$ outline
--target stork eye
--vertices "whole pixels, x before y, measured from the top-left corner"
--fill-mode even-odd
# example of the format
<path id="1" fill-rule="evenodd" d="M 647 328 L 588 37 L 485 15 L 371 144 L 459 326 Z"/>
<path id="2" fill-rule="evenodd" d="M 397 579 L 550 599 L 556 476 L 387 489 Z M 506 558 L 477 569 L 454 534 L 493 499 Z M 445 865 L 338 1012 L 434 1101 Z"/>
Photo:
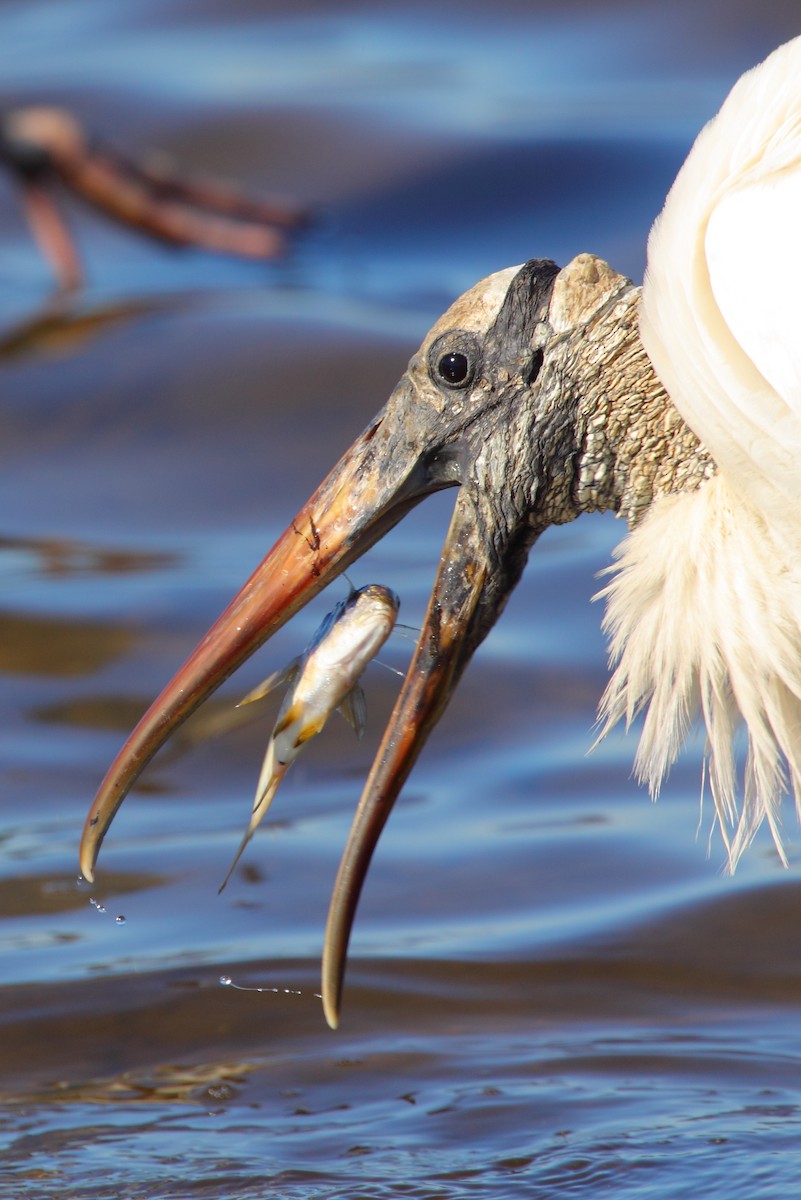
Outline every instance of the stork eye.
<path id="1" fill-rule="evenodd" d="M 476 377 L 481 359 L 481 346 L 474 332 L 458 329 L 452 329 L 439 336 L 428 351 L 428 369 L 431 380 L 436 385 L 454 390 L 465 389 L 471 385 Z"/>
<path id="2" fill-rule="evenodd" d="M 457 386 L 465 383 L 470 373 L 470 364 L 466 354 L 459 352 L 452 352 L 442 356 L 438 363 L 438 372 L 443 381 L 452 386 Z"/>

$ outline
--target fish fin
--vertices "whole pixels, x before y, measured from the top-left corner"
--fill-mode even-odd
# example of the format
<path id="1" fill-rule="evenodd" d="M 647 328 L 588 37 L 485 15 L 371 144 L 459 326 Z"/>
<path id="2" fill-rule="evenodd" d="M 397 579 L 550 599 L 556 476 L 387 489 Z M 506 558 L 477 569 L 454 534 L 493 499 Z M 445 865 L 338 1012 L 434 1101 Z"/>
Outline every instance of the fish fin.
<path id="1" fill-rule="evenodd" d="M 294 722 L 300 719 L 303 711 L 303 705 L 299 702 L 295 700 L 279 718 L 272 732 L 272 739 L 274 739 L 283 732 Z"/>
<path id="2" fill-rule="evenodd" d="M 243 699 L 238 702 L 237 707 L 241 707 L 263 698 L 280 685 L 293 683 L 298 673 L 300 662 L 300 658 L 295 658 L 283 669 L 272 673 L 260 684 L 246 695 Z"/>
<path id="3" fill-rule="evenodd" d="M 279 719 L 273 731 L 271 743 L 292 725 L 296 723 L 302 725 L 292 745 L 293 750 L 297 750 L 308 741 L 319 733 L 325 724 L 327 715 L 310 720 L 303 720 L 304 706 L 302 702 L 295 701 Z"/>
<path id="4" fill-rule="evenodd" d="M 325 723 L 325 717 L 323 719 L 311 722 L 305 725 L 300 731 L 294 743 L 294 748 L 298 749 L 320 732 Z"/>
<path id="5" fill-rule="evenodd" d="M 363 736 L 366 723 L 366 698 L 362 688 L 357 682 L 348 693 L 339 706 L 339 710 L 344 718 L 353 729 L 359 739 Z"/>

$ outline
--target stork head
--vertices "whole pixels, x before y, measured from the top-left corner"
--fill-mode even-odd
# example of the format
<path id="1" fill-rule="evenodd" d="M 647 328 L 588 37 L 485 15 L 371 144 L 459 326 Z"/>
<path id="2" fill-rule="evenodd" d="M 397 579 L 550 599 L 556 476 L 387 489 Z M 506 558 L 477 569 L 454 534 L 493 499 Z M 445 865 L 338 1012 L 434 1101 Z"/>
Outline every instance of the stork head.
<path id="1" fill-rule="evenodd" d="M 97 851 L 114 813 L 141 769 L 179 723 L 271 634 L 430 493 L 447 488 L 459 489 L 425 620 L 410 667 L 358 807 L 334 889 L 322 963 L 326 1018 L 336 1026 L 349 933 L 371 855 L 394 801 L 471 656 L 499 616 L 524 567 L 529 549 L 545 526 L 570 520 L 582 509 L 626 505 L 614 469 L 616 449 L 602 435 L 607 397 L 626 388 L 626 364 L 659 391 L 636 336 L 636 288 L 598 260 L 583 256 L 561 271 L 549 260 L 533 260 L 490 276 L 457 300 L 428 334 L 385 406 L 330 473 L 133 732 L 109 771 L 86 821 L 81 852 L 81 871 L 92 880 Z M 609 353 L 606 320 L 616 352 L 613 372 L 605 373 L 601 356 Z"/>

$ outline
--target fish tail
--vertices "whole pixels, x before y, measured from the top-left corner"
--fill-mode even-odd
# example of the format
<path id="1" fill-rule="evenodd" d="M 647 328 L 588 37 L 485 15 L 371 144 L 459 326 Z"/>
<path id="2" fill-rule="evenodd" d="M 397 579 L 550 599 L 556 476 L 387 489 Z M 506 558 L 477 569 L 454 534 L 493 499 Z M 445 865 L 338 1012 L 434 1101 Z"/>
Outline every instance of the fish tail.
<path id="1" fill-rule="evenodd" d="M 255 791 L 252 814 L 256 813 L 263 798 L 269 794 L 268 806 L 272 799 L 279 783 L 288 768 L 288 764 L 281 763 L 276 757 L 275 738 L 271 737 L 263 762 Z"/>
<path id="2" fill-rule="evenodd" d="M 272 802 L 281 781 L 288 768 L 288 764 L 278 764 L 266 787 L 256 793 L 256 797 L 250 819 L 247 836 L 251 836 L 265 815 Z"/>
<path id="3" fill-rule="evenodd" d="M 229 869 L 223 881 L 218 890 L 218 894 L 222 893 L 230 879 L 246 847 L 253 836 L 254 832 L 266 813 L 274 797 L 281 780 L 287 769 L 283 764 L 278 764 L 276 769 L 272 773 L 267 786 L 262 789 L 260 779 L 260 787 L 257 791 L 256 798 L 247 829 Z"/>
<path id="4" fill-rule="evenodd" d="M 221 894 L 227 885 L 246 847 L 252 836 L 252 832 L 248 828 L 242 840 L 234 858 L 224 879 L 218 889 L 218 895 Z"/>

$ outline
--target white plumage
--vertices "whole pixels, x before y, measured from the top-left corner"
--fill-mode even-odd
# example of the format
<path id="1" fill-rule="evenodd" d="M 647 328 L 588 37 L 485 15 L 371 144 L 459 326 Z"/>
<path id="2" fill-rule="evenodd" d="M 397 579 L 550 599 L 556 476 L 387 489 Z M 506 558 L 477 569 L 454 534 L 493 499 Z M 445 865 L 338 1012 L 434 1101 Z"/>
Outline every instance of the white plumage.
<path id="1" fill-rule="evenodd" d="M 778 814 L 782 792 L 790 788 L 801 813 L 801 269 L 801 37 L 780 48 L 736 84 L 716 118 L 701 132 L 650 234 L 640 325 L 643 344 L 674 405 L 712 453 L 719 473 L 696 492 L 658 499 L 621 547 L 614 580 L 606 590 L 612 656 L 617 667 L 601 706 L 604 729 L 648 707 L 637 759 L 638 772 L 655 794 L 699 710 L 707 730 L 711 789 L 732 866 L 765 819 L 783 858 Z M 749 749 L 741 788 L 737 785 L 734 736 L 744 721 Z"/>

